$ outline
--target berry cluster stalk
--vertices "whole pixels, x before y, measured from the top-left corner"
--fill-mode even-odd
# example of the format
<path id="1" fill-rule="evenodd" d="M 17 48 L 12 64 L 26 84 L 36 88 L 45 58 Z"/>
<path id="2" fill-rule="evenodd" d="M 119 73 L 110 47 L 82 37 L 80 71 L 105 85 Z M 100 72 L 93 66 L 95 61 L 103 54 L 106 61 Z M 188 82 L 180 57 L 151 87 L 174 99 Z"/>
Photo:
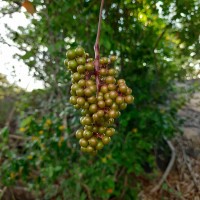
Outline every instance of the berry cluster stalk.
<path id="1" fill-rule="evenodd" d="M 101 4 L 99 16 L 98 27 L 96 39 L 94 47 L 95 57 L 94 63 L 95 71 L 96 84 L 97 90 L 97 96 L 100 88 L 99 70 L 99 65 L 100 55 L 99 48 L 100 50 L 99 45 L 100 34 L 101 28 L 102 13 L 104 2 L 104 1 L 105 0 L 101 0 Z"/>

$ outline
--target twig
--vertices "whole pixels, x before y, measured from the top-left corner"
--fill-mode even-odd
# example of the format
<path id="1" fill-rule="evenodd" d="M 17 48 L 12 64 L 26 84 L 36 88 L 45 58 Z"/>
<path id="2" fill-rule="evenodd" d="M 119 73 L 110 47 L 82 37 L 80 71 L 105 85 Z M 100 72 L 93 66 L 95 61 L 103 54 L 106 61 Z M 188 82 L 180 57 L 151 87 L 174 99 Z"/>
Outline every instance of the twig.
<path id="1" fill-rule="evenodd" d="M 97 94 L 98 94 L 100 87 L 99 71 L 99 62 L 100 58 L 99 45 L 100 34 L 101 28 L 102 12 L 104 3 L 104 0 L 101 0 L 101 4 L 99 16 L 98 27 L 96 39 L 94 47 L 95 55 L 94 65 L 95 69 L 95 76 L 96 80 Z"/>
<path id="2" fill-rule="evenodd" d="M 155 51 L 160 41 L 164 35 L 171 24 L 167 25 L 166 25 L 162 32 L 157 39 L 154 46 L 153 51 L 154 63 L 156 68 L 156 72 L 157 78 L 159 76 L 158 73 L 159 66 L 158 65 L 156 52 Z"/>
<path id="3" fill-rule="evenodd" d="M 181 195 L 175 190 L 173 188 L 166 179 L 166 182 L 167 186 L 174 192 L 169 193 L 171 194 L 177 198 L 181 199 L 182 200 L 186 200 L 183 196 L 179 196 Z"/>
<path id="4" fill-rule="evenodd" d="M 89 189 L 87 185 L 83 183 L 81 183 L 82 187 L 83 187 L 87 194 L 88 200 L 92 200 L 92 197 Z"/>
<path id="5" fill-rule="evenodd" d="M 154 46 L 153 51 L 156 49 L 160 41 L 166 32 L 169 27 L 171 26 L 171 24 L 167 24 L 169 25 L 166 25 L 162 32 L 157 39 Z"/>
<path id="6" fill-rule="evenodd" d="M 166 179 L 170 172 L 174 164 L 175 158 L 176 156 L 175 149 L 172 143 L 165 137 L 164 138 L 168 145 L 170 149 L 172 154 L 171 155 L 171 159 L 162 177 L 159 182 L 151 191 L 151 193 L 154 193 L 159 190 L 163 183 Z"/>
<path id="7" fill-rule="evenodd" d="M 13 107 L 10 112 L 5 125 L 7 127 L 9 127 L 10 123 L 11 122 L 15 111 L 15 107 Z"/>
<path id="8" fill-rule="evenodd" d="M 0 191 L 0 200 L 2 200 L 3 196 L 7 189 L 7 187 L 5 187 L 1 190 Z"/>
<path id="9" fill-rule="evenodd" d="M 199 184 L 194 174 L 192 169 L 190 160 L 188 156 L 187 156 L 183 147 L 182 142 L 178 145 L 180 145 L 183 155 L 184 161 L 188 169 L 188 171 L 189 171 L 192 178 L 195 186 L 198 192 L 200 192 L 200 189 Z"/>
<path id="10" fill-rule="evenodd" d="M 15 196 L 12 190 L 13 189 L 8 190 L 10 191 L 12 198 L 12 200 L 16 200 Z"/>
<path id="11" fill-rule="evenodd" d="M 13 139 L 20 140 L 28 140 L 30 138 L 26 138 L 22 136 L 13 134 L 9 134 L 9 137 Z"/>
<path id="12" fill-rule="evenodd" d="M 127 188 L 126 189 L 128 182 L 127 184 L 128 180 L 128 175 L 126 174 L 124 179 L 124 183 L 122 192 L 120 196 L 120 199 L 124 199 L 124 196 L 126 192 Z"/>

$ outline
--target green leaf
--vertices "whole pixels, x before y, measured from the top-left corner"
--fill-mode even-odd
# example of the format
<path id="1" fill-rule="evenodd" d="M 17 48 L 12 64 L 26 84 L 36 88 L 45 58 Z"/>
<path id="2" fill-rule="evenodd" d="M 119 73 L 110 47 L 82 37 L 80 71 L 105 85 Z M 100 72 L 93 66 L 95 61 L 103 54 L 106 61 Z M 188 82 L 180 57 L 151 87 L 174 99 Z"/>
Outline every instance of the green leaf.
<path id="1" fill-rule="evenodd" d="M 0 136 L 4 137 L 2 138 L 7 138 L 9 134 L 9 132 L 8 127 L 3 127 L 5 128 L 1 129 L 0 134 Z"/>

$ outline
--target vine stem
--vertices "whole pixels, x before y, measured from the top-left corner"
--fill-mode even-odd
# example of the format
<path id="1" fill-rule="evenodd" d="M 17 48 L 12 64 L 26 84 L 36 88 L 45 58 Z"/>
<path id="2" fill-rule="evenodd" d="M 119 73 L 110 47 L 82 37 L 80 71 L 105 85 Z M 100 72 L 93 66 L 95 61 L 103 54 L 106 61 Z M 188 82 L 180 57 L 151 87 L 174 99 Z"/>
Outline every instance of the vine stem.
<path id="1" fill-rule="evenodd" d="M 99 71 L 99 63 L 100 57 L 100 53 L 99 49 L 100 51 L 99 43 L 100 37 L 101 25 L 102 17 L 102 13 L 104 2 L 104 0 L 101 0 L 101 5 L 99 15 L 98 27 L 96 39 L 94 47 L 95 57 L 94 63 L 95 71 L 95 77 L 96 81 L 97 93 L 98 94 L 100 87 Z"/>

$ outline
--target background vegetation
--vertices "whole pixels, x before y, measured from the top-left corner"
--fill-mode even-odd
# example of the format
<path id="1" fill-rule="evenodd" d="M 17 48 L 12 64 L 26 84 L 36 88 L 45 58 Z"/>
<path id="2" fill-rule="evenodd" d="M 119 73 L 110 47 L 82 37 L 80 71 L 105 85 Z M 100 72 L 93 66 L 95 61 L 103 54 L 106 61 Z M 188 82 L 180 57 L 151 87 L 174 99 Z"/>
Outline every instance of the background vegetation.
<path id="1" fill-rule="evenodd" d="M 196 77 L 195 66 L 198 66 L 200 49 L 199 37 L 200 23 L 200 3 L 196 0 L 163 0 L 159 1 L 149 0 L 105 0 L 100 45 L 101 56 L 113 54 L 120 57 L 116 67 L 120 70 L 119 77 L 126 79 L 128 86 L 132 88 L 135 99 L 134 104 L 129 106 L 122 114 L 115 125 L 118 131 L 111 143 L 95 157 L 81 153 L 74 135 L 75 130 L 80 126 L 79 119 L 80 114 L 69 103 L 70 76 L 63 63 L 67 49 L 81 45 L 93 56 L 93 46 L 95 41 L 100 2 L 99 0 L 75 0 L 71 1 L 61 0 L 33 0 L 31 4 L 36 8 L 36 12 L 31 16 L 30 11 L 25 14 L 31 20 L 27 28 L 21 27 L 15 31 L 8 27 L 10 37 L 22 53 L 15 55 L 16 59 L 22 60 L 34 73 L 35 78 L 44 82 L 45 89 L 28 92 L 9 84 L 4 76 L 0 75 L 0 108 L 1 112 L 0 123 L 1 128 L 0 141 L 0 186 L 19 186 L 28 188 L 39 199 L 68 199 L 72 200 L 91 199 L 136 199 L 143 180 L 150 179 L 156 170 L 155 152 L 162 146 L 166 146 L 163 137 L 172 138 L 179 130 L 179 124 L 176 114 L 177 110 L 183 103 L 182 99 L 176 98 L 177 91 L 176 82 Z M 4 6 L 2 10 L 2 15 L 8 15 L 12 17 L 12 13 L 20 12 L 21 6 L 21 1 L 4 0 Z"/>

